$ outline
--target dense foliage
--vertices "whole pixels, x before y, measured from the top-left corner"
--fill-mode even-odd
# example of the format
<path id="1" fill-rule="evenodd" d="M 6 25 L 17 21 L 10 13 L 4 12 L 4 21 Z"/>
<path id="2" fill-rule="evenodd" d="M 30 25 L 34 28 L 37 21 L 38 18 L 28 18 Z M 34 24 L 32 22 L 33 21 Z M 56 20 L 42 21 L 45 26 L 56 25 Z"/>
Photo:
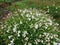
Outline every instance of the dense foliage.
<path id="1" fill-rule="evenodd" d="M 59 30 L 60 27 L 58 23 L 56 21 L 60 21 L 60 0 L 55 1 L 57 0 L 0 0 L 0 45 L 60 45 L 60 28 Z M 56 18 L 58 20 L 55 21 Z"/>
<path id="2" fill-rule="evenodd" d="M 56 20 L 53 20 L 53 18 L 46 14 L 42 13 L 38 10 L 34 8 L 32 9 L 19 9 L 13 13 L 7 15 L 11 15 L 10 16 L 6 21 L 2 22 L 1 21 L 0 30 L 0 45 L 53 45 L 53 44 L 58 42 L 59 44 L 60 40 L 60 33 L 59 35 L 60 31 L 59 28 L 59 24 L 54 21 Z"/>

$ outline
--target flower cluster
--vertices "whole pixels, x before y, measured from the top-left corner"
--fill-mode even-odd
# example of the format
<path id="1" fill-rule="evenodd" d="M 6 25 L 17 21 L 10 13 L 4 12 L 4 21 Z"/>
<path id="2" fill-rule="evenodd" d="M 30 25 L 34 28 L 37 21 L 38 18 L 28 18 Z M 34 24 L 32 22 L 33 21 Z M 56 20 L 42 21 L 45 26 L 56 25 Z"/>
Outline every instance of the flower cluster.
<path id="1" fill-rule="evenodd" d="M 54 18 L 52 18 L 48 15 L 40 12 L 41 11 L 34 8 L 34 9 L 29 8 L 31 9 L 19 9 L 13 13 L 12 12 L 12 16 L 11 14 L 10 16 L 5 22 L 1 23 L 0 28 L 0 38 L 1 36 L 2 40 L 0 40 L 1 45 L 2 45 L 2 43 L 6 44 L 7 45 L 50 45 L 54 43 L 55 42 L 60 42 L 59 31 L 60 33 L 58 25 L 59 27 L 59 24 L 55 22 L 56 21 L 52 19 Z M 4 42 L 2 42 L 3 39 Z"/>

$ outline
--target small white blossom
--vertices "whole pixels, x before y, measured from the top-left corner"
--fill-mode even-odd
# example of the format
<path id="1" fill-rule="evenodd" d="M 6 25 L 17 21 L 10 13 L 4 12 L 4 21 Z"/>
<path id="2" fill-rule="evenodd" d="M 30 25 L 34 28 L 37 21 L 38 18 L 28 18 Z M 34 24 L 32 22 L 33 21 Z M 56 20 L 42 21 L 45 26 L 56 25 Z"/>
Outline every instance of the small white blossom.
<path id="1" fill-rule="evenodd" d="M 32 45 L 33 44 L 28 42 L 28 45 Z"/>
<path id="2" fill-rule="evenodd" d="M 29 17 L 29 14 L 26 14 L 26 17 Z"/>
<path id="3" fill-rule="evenodd" d="M 30 14 L 32 15 L 33 14 L 30 10 Z"/>
<path id="4" fill-rule="evenodd" d="M 9 42 L 13 43 L 14 41 L 14 39 L 13 39 Z"/>
<path id="5" fill-rule="evenodd" d="M 19 9 L 19 12 L 21 12 L 23 11 Z"/>
<path id="6" fill-rule="evenodd" d="M 57 44 L 60 45 L 60 43 Z"/>
<path id="7" fill-rule="evenodd" d="M 21 31 L 18 31 L 18 33 L 21 33 Z"/>
<path id="8" fill-rule="evenodd" d="M 43 40 L 40 41 L 43 43 Z"/>
<path id="9" fill-rule="evenodd" d="M 55 8 L 58 9 L 58 7 Z"/>
<path id="10" fill-rule="evenodd" d="M 18 31 L 17 34 L 18 37 L 20 37 L 20 31 Z"/>
<path id="11" fill-rule="evenodd" d="M 49 9 L 46 11 L 49 12 L 51 10 Z"/>
<path id="12" fill-rule="evenodd" d="M 49 6 L 46 7 L 49 8 Z"/>
<path id="13" fill-rule="evenodd" d="M 14 45 L 14 39 L 12 39 L 8 45 Z"/>
<path id="14" fill-rule="evenodd" d="M 42 34 L 47 35 L 45 32 Z"/>
<path id="15" fill-rule="evenodd" d="M 58 45 L 58 43 L 54 42 L 53 41 L 53 45 Z"/>
<path id="16" fill-rule="evenodd" d="M 27 37 L 25 39 L 27 42 L 29 38 Z"/>
<path id="17" fill-rule="evenodd" d="M 32 18 L 28 18 L 29 22 L 31 19 Z"/>
<path id="18" fill-rule="evenodd" d="M 16 32 L 17 29 L 16 25 L 14 25 L 13 32 Z"/>
<path id="19" fill-rule="evenodd" d="M 50 45 L 50 43 L 46 44 L 49 45 Z"/>
<path id="20" fill-rule="evenodd" d="M 35 44 L 37 45 L 38 44 L 37 40 L 35 40 Z"/>
<path id="21" fill-rule="evenodd" d="M 38 24 L 35 24 L 34 28 L 35 26 L 35 29 L 38 29 L 39 25 L 38 27 Z"/>
<path id="22" fill-rule="evenodd" d="M 22 34 L 23 37 L 26 37 L 26 34 Z"/>
<path id="23" fill-rule="evenodd" d="M 45 26 L 45 30 L 46 29 L 49 27 Z"/>
<path id="24" fill-rule="evenodd" d="M 54 36 L 49 37 L 52 39 L 53 37 Z"/>
<path id="25" fill-rule="evenodd" d="M 33 28 L 33 24 L 32 25 L 31 23 L 30 28 Z"/>
<path id="26" fill-rule="evenodd" d="M 22 35 L 24 37 L 26 37 L 27 33 L 28 35 L 27 31 L 24 31 Z"/>
<path id="27" fill-rule="evenodd" d="M 22 24 L 22 21 L 20 21 L 20 24 Z"/>
<path id="28" fill-rule="evenodd" d="M 18 32 L 18 37 L 20 37 L 20 34 Z"/>
<path id="29" fill-rule="evenodd" d="M 12 45 L 12 43 L 11 43 L 7 45 Z"/>
<path id="30" fill-rule="evenodd" d="M 32 14 L 32 19 L 34 19 L 35 18 Z"/>
<path id="31" fill-rule="evenodd" d="M 57 26 L 60 24 L 56 23 Z"/>
<path id="32" fill-rule="evenodd" d="M 9 39 L 13 36 L 11 35 L 7 37 L 9 38 Z"/>
<path id="33" fill-rule="evenodd" d="M 42 25 L 42 23 L 39 23 L 39 27 L 43 26 Z"/>
<path id="34" fill-rule="evenodd" d="M 24 9 L 23 13 L 24 15 L 26 11 Z"/>
<path id="35" fill-rule="evenodd" d="M 27 45 L 26 41 L 24 45 Z"/>
<path id="36" fill-rule="evenodd" d="M 40 39 L 36 39 L 38 43 L 39 41 L 40 43 Z"/>
<path id="37" fill-rule="evenodd" d="M 8 32 L 9 34 L 9 29 L 5 32 Z"/>
<path id="38" fill-rule="evenodd" d="M 40 33 L 39 37 L 43 36 L 41 35 Z"/>

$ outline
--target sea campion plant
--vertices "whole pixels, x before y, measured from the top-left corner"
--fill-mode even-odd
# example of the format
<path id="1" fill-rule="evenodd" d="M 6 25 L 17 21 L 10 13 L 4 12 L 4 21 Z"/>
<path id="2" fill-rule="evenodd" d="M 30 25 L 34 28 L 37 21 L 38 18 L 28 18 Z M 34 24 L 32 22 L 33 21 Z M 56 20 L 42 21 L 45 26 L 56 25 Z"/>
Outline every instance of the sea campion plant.
<path id="1" fill-rule="evenodd" d="M 5 21 L 1 23 L 0 28 L 0 44 L 3 45 L 53 45 L 53 43 L 58 42 L 60 42 L 59 32 L 60 34 L 59 28 L 59 24 L 54 21 L 56 20 L 53 20 L 53 18 L 46 14 L 42 13 L 38 10 L 34 8 L 32 9 L 19 9 L 11 14 L 9 18 L 8 16 L 8 19 Z"/>

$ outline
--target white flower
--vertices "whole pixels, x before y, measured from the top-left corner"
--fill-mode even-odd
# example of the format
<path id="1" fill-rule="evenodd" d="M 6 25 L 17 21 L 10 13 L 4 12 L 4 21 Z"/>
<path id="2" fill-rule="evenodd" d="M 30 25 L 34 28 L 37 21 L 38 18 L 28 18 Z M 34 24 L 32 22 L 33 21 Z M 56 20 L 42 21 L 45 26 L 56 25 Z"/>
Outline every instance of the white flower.
<path id="1" fill-rule="evenodd" d="M 9 38 L 9 39 L 13 36 L 11 35 L 7 37 Z"/>
<path id="2" fill-rule="evenodd" d="M 38 17 L 39 15 L 37 12 L 36 16 Z"/>
<path id="3" fill-rule="evenodd" d="M 39 25 L 38 27 L 38 24 L 35 24 L 34 28 L 35 26 L 35 29 L 38 29 Z"/>
<path id="4" fill-rule="evenodd" d="M 13 38 L 8 45 L 14 45 L 14 42 L 13 44 L 14 40 Z"/>
<path id="5" fill-rule="evenodd" d="M 21 13 L 21 17 L 22 16 L 25 14 Z"/>
<path id="6" fill-rule="evenodd" d="M 33 14 L 30 10 L 30 14 L 32 15 Z"/>
<path id="7" fill-rule="evenodd" d="M 24 31 L 24 34 L 28 34 L 27 31 Z"/>
<path id="8" fill-rule="evenodd" d="M 43 40 L 40 41 L 43 43 Z"/>
<path id="9" fill-rule="evenodd" d="M 48 27 L 48 23 L 45 23 L 45 27 Z"/>
<path id="10" fill-rule="evenodd" d="M 26 41 L 24 45 L 27 45 Z"/>
<path id="11" fill-rule="evenodd" d="M 39 14 L 39 16 L 43 14 L 39 13 L 38 16 Z"/>
<path id="12" fill-rule="evenodd" d="M 5 28 L 3 27 L 2 25 L 1 29 Z"/>
<path id="13" fill-rule="evenodd" d="M 13 45 L 11 43 L 7 45 Z"/>
<path id="14" fill-rule="evenodd" d="M 32 14 L 32 19 L 34 19 L 35 18 Z"/>
<path id="15" fill-rule="evenodd" d="M 18 31 L 18 33 L 21 33 L 21 31 Z"/>
<path id="16" fill-rule="evenodd" d="M 32 43 L 28 43 L 28 45 L 32 45 Z"/>
<path id="17" fill-rule="evenodd" d="M 14 39 L 13 39 L 9 42 L 13 43 L 14 41 Z"/>
<path id="18" fill-rule="evenodd" d="M 58 9 L 58 7 L 55 8 Z"/>
<path id="19" fill-rule="evenodd" d="M 48 24 L 52 25 L 52 21 L 51 23 Z"/>
<path id="20" fill-rule="evenodd" d="M 56 23 L 57 26 L 60 24 Z"/>
<path id="21" fill-rule="evenodd" d="M 42 36 L 40 33 L 39 38 Z"/>
<path id="22" fill-rule="evenodd" d="M 27 33 L 28 35 L 27 31 L 24 31 L 22 35 L 24 37 L 26 37 Z"/>
<path id="23" fill-rule="evenodd" d="M 22 34 L 23 37 L 26 37 L 26 34 Z"/>
<path id="24" fill-rule="evenodd" d="M 57 44 L 60 45 L 60 43 Z"/>
<path id="25" fill-rule="evenodd" d="M 20 37 L 20 33 L 22 32 L 18 31 L 17 35 L 18 33 L 18 37 Z"/>
<path id="26" fill-rule="evenodd" d="M 24 9 L 23 13 L 24 15 L 26 11 Z"/>
<path id="27" fill-rule="evenodd" d="M 50 45 L 50 43 L 46 44 L 49 45 Z"/>
<path id="28" fill-rule="evenodd" d="M 9 33 L 10 29 L 10 27 L 12 26 L 9 26 L 7 31 L 5 31 Z"/>
<path id="29" fill-rule="evenodd" d="M 5 32 L 8 32 L 9 34 L 9 29 Z"/>
<path id="30" fill-rule="evenodd" d="M 30 28 L 33 28 L 33 24 L 32 25 L 31 23 Z"/>
<path id="31" fill-rule="evenodd" d="M 53 37 L 54 36 L 49 37 L 52 39 Z"/>
<path id="32" fill-rule="evenodd" d="M 26 17 L 29 17 L 29 14 L 26 14 Z"/>
<path id="33" fill-rule="evenodd" d="M 35 40 L 35 44 L 37 45 L 38 44 L 37 40 Z"/>
<path id="34" fill-rule="evenodd" d="M 42 34 L 47 35 L 45 32 Z"/>
<path id="35" fill-rule="evenodd" d="M 47 20 L 51 22 L 49 23 L 52 23 L 52 20 L 50 19 Z"/>
<path id="36" fill-rule="evenodd" d="M 20 24 L 22 24 L 22 21 L 20 21 Z"/>
<path id="37" fill-rule="evenodd" d="M 49 9 L 46 11 L 49 12 L 51 10 Z"/>
<path id="38" fill-rule="evenodd" d="M 46 39 L 50 40 L 49 37 Z"/>
<path id="39" fill-rule="evenodd" d="M 49 6 L 46 7 L 49 8 Z"/>
<path id="40" fill-rule="evenodd" d="M 49 27 L 45 26 L 45 30 L 46 29 Z"/>
<path id="41" fill-rule="evenodd" d="M 58 45 L 58 43 L 54 42 L 53 41 L 53 45 Z"/>
<path id="42" fill-rule="evenodd" d="M 39 27 L 43 26 L 42 25 L 42 23 L 39 23 Z"/>
<path id="43" fill-rule="evenodd" d="M 38 43 L 39 41 L 40 43 L 40 39 L 36 39 Z"/>
<path id="44" fill-rule="evenodd" d="M 13 30 L 13 32 L 16 32 L 17 30 L 17 25 L 18 24 L 14 25 Z"/>
<path id="45" fill-rule="evenodd" d="M 31 19 L 32 18 L 28 18 L 29 22 Z"/>
<path id="46" fill-rule="evenodd" d="M 18 9 L 19 12 L 22 12 L 22 10 Z"/>
<path id="47" fill-rule="evenodd" d="M 25 39 L 27 42 L 29 38 L 27 37 Z"/>
<path id="48" fill-rule="evenodd" d="M 20 37 L 20 34 L 18 32 L 18 37 Z"/>

